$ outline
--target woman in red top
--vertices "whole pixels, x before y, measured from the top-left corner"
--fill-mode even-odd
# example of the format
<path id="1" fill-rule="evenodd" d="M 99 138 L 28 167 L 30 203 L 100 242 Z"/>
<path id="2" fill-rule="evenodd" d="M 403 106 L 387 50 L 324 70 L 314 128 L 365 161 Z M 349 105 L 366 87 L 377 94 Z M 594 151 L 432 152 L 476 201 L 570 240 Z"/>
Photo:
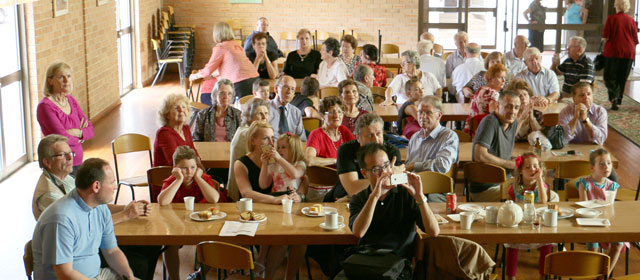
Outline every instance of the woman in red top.
<path id="1" fill-rule="evenodd" d="M 320 114 L 323 115 L 323 126 L 312 131 L 308 138 L 305 152 L 309 161 L 310 165 L 319 165 L 330 166 L 336 164 L 337 152 L 338 148 L 341 144 L 356 139 L 348 128 L 341 124 L 344 114 L 344 106 L 342 100 L 336 96 L 330 96 L 322 99 L 319 108 Z"/>
<path id="2" fill-rule="evenodd" d="M 374 74 L 375 80 L 374 78 L 373 86 L 382 87 L 386 87 L 386 70 L 384 66 L 376 64 L 378 57 L 378 48 L 371 44 L 367 44 L 363 46 L 361 54 L 361 61 L 363 62 L 357 64 L 356 67 L 361 64 L 367 65 L 372 68 Z"/>
<path id="3" fill-rule="evenodd" d="M 625 14 L 629 9 L 630 5 L 628 0 L 616 0 L 615 3 L 616 14 L 612 15 L 607 18 L 602 37 L 605 42 L 603 54 L 605 58 L 605 64 L 603 76 L 608 91 L 609 99 L 612 105 L 611 109 L 616 111 L 621 103 L 626 82 L 631 69 L 632 64 L 635 58 L 635 47 L 638 43 L 637 26 L 633 18 Z"/>
<path id="4" fill-rule="evenodd" d="M 153 166 L 173 166 L 172 157 L 177 147 L 186 145 L 195 150 L 190 129 L 187 123 L 190 117 L 191 113 L 189 101 L 185 95 L 175 93 L 166 97 L 161 108 L 158 112 L 158 120 L 162 127 L 157 130 L 154 145 L 154 157 Z"/>

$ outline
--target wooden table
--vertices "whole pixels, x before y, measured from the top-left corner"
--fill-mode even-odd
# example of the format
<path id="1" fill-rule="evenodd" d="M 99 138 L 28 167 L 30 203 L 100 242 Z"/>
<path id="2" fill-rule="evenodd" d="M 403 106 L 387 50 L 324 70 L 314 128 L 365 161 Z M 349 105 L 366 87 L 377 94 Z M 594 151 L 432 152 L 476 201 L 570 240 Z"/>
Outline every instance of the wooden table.
<path id="1" fill-rule="evenodd" d="M 401 58 L 391 57 L 382 57 L 381 59 L 380 57 L 380 62 L 377 64 L 383 66 L 386 68 L 401 68 Z"/>
<path id="2" fill-rule="evenodd" d="M 202 161 L 203 165 L 208 168 L 229 168 L 230 164 L 230 142 L 194 142 L 194 145 L 200 156 Z"/>
<path id="3" fill-rule="evenodd" d="M 608 218 L 612 226 L 604 227 L 585 227 L 577 225 L 575 216 L 567 219 L 559 219 L 557 228 L 541 226 L 537 229 L 532 229 L 532 226 L 521 223 L 518 227 L 508 228 L 493 224 L 486 224 L 483 220 L 475 221 L 470 230 L 464 230 L 460 228 L 460 224 L 449 220 L 449 223 L 440 225 L 440 234 L 461 237 L 480 243 L 555 243 L 562 242 L 566 243 L 587 242 L 614 242 L 627 241 L 631 242 L 640 241 L 640 225 L 637 221 L 637 214 L 640 210 L 640 202 L 634 201 L 616 201 L 614 205 L 600 208 L 604 213 L 597 218 Z M 445 203 L 429 203 L 433 211 L 445 217 Z M 561 202 L 560 206 L 574 209 L 581 208 L 573 202 Z M 474 203 L 484 206 L 491 205 L 498 206 L 502 203 Z M 544 206 L 536 204 L 536 208 Z"/>
<path id="4" fill-rule="evenodd" d="M 443 103 L 443 114 L 441 118 L 442 121 L 465 121 L 468 117 L 470 113 L 470 103 Z M 567 103 L 560 102 L 558 103 L 554 103 L 546 107 L 535 107 L 535 109 L 540 111 L 545 114 L 554 113 L 559 113 L 563 108 L 567 106 Z"/>
<path id="5" fill-rule="evenodd" d="M 267 214 L 267 221 L 261 223 L 254 237 L 244 236 L 222 237 L 218 235 L 225 221 L 238 221 L 239 215 L 234 203 L 224 203 L 218 204 L 221 211 L 227 213 L 227 218 L 220 220 L 205 222 L 192 221 L 189 216 L 190 211 L 186 211 L 183 203 L 179 203 L 163 206 L 153 203 L 151 215 L 115 225 L 115 233 L 119 245 L 194 245 L 204 241 L 221 241 L 245 245 L 257 244 L 264 245 L 334 244 L 355 244 L 359 241 L 352 233 L 348 226 L 336 231 L 326 231 L 320 228 L 319 224 L 325 221 L 323 217 L 307 217 L 300 213 L 300 209 L 314 203 L 294 203 L 291 215 L 283 213 L 281 205 L 276 205 L 253 203 L 254 211 Z M 340 215 L 345 217 L 345 223 L 348 223 L 349 212 L 345 203 L 324 203 L 324 205 L 337 208 Z M 195 204 L 195 211 L 208 209 L 213 204 Z"/>
<path id="6" fill-rule="evenodd" d="M 389 106 L 382 106 L 379 104 L 374 104 L 373 107 L 374 112 L 380 116 L 385 122 L 397 121 L 398 117 L 398 109 L 397 107 L 393 105 Z"/>

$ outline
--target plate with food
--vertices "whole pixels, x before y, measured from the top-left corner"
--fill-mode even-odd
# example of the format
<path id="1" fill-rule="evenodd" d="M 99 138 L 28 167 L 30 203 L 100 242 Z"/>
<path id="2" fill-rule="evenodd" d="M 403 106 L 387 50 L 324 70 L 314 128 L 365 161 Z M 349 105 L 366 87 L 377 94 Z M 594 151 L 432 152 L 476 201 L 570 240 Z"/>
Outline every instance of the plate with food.
<path id="1" fill-rule="evenodd" d="M 559 207 L 558 210 L 558 219 L 566 219 L 574 216 L 574 210 L 570 208 L 564 207 Z M 540 207 L 536 209 L 536 213 L 539 217 L 540 216 L 542 215 L 544 210 L 549 209 L 548 207 Z"/>
<path id="2" fill-rule="evenodd" d="M 595 218 L 603 214 L 603 211 L 599 209 L 587 208 L 580 208 L 575 211 L 580 217 L 585 218 Z"/>
<path id="3" fill-rule="evenodd" d="M 444 224 L 449 223 L 449 221 L 440 215 L 438 214 L 434 214 L 435 217 L 438 222 L 438 224 Z"/>
<path id="4" fill-rule="evenodd" d="M 262 213 L 257 213 L 253 211 L 246 211 L 241 213 L 239 218 L 241 222 L 257 223 L 262 222 L 267 220 L 266 214 Z"/>
<path id="5" fill-rule="evenodd" d="M 325 216 L 326 213 L 333 212 L 337 212 L 337 209 L 333 207 L 326 207 L 320 204 L 314 204 L 314 205 L 302 208 L 301 211 L 304 215 L 311 217 L 321 217 Z"/>
<path id="6" fill-rule="evenodd" d="M 222 219 L 226 217 L 228 215 L 224 212 L 222 212 L 217 208 L 213 207 L 209 208 L 209 209 L 201 211 L 197 211 L 190 214 L 190 218 L 193 220 L 198 221 L 209 221 Z"/>

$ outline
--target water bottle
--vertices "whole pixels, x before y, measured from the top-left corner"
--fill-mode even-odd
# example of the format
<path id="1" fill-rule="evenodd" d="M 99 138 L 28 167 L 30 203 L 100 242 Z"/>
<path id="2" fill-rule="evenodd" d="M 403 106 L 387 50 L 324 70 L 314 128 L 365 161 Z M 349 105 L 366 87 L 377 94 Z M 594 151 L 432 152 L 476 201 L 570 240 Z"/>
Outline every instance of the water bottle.
<path id="1" fill-rule="evenodd" d="M 523 220 L 524 223 L 527 224 L 533 224 L 533 223 L 536 219 L 536 210 L 534 205 L 530 203 L 524 203 Z"/>
<path id="2" fill-rule="evenodd" d="M 237 95 L 235 98 L 234 105 L 233 105 L 236 109 L 241 110 L 242 110 L 241 105 L 239 101 L 239 97 Z"/>
<path id="3" fill-rule="evenodd" d="M 396 121 L 393 121 L 391 125 L 392 125 L 391 129 L 391 133 L 394 134 L 399 134 L 400 132 L 398 130 L 398 125 Z"/>

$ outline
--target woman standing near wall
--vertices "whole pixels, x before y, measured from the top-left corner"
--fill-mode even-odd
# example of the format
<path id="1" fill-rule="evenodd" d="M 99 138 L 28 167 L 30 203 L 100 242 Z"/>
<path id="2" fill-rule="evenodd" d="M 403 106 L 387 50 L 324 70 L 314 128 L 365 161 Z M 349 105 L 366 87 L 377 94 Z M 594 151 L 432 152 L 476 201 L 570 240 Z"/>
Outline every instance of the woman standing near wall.
<path id="1" fill-rule="evenodd" d="M 533 0 L 529 6 L 528 9 L 524 11 L 524 17 L 528 20 L 530 24 L 545 24 L 546 16 L 546 8 L 541 4 L 541 0 Z M 541 52 L 544 51 L 544 29 L 540 30 L 536 30 L 529 28 L 529 41 L 531 42 L 531 46 L 538 48 Z"/>

